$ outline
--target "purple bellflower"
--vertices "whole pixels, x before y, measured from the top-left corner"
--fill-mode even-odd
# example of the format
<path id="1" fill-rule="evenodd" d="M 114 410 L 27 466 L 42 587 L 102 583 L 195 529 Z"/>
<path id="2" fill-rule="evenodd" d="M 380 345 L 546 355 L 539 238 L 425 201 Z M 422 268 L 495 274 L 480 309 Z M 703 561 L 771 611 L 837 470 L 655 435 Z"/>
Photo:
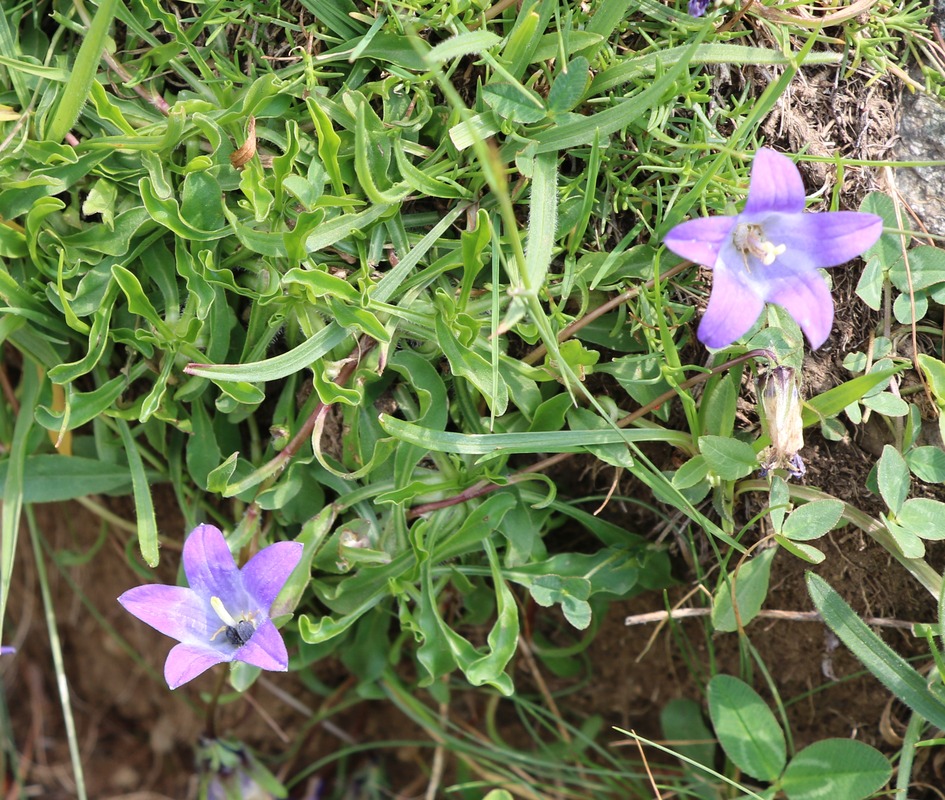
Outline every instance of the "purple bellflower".
<path id="1" fill-rule="evenodd" d="M 698 329 L 698 339 L 711 348 L 724 348 L 745 334 L 758 319 L 767 301 L 783 306 L 796 321 L 815 350 L 827 340 L 833 321 L 833 302 L 829 288 L 817 269 L 840 265 L 863 253 L 880 238 L 883 222 L 879 216 L 860 212 L 826 212 L 804 213 L 805 193 L 799 170 L 789 158 L 765 147 L 757 151 L 752 167 L 749 190 L 744 210 L 738 215 L 694 219 L 675 226 L 663 240 L 673 253 L 713 269 L 713 283 L 709 303 Z"/>
<path id="2" fill-rule="evenodd" d="M 279 542 L 263 548 L 239 570 L 220 529 L 203 523 L 194 529 L 186 539 L 183 550 L 183 562 L 189 588 L 165 585 L 148 585 L 132 588 L 117 599 L 125 609 L 160 632 L 180 641 L 170 651 L 165 664 L 165 677 L 170 688 L 174 689 L 198 676 L 217 663 L 241 661 L 272 671 L 287 671 L 288 655 L 281 636 L 269 617 L 270 608 L 302 556 L 303 544 L 292 542 Z"/>

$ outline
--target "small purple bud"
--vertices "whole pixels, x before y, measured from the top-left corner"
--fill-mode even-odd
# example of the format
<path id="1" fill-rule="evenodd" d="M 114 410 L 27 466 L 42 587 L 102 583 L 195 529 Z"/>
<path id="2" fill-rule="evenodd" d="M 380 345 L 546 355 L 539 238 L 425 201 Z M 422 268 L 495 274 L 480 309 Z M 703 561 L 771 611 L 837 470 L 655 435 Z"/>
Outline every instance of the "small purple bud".
<path id="1" fill-rule="evenodd" d="M 688 7 L 689 14 L 695 17 L 700 17 L 704 15 L 709 5 L 709 0 L 689 0 Z"/>

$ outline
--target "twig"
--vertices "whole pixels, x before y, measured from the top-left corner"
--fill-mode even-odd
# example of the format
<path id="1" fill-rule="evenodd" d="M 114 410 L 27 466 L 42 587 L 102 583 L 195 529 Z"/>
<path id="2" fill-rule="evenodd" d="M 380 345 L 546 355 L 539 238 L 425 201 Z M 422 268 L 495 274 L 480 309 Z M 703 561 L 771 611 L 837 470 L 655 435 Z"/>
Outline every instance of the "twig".
<path id="1" fill-rule="evenodd" d="M 665 622 L 669 620 L 703 617 L 712 614 L 712 608 L 682 608 L 671 611 L 664 610 L 628 616 L 625 620 L 625 625 L 630 626 Z M 759 617 L 778 620 L 804 622 L 824 622 L 823 617 L 817 611 L 761 610 L 757 615 Z M 920 623 L 887 618 L 873 617 L 867 617 L 862 619 L 867 625 L 907 630 L 911 630 Z"/>
<path id="2" fill-rule="evenodd" d="M 570 338 L 581 329 L 609 311 L 627 302 L 635 297 L 642 291 L 653 287 L 656 279 L 650 279 L 641 285 L 635 286 L 606 302 L 568 325 L 557 334 L 557 341 L 561 343 Z M 542 358 L 547 352 L 546 344 L 541 344 L 522 359 L 524 363 L 533 364 Z M 693 262 L 685 261 L 658 276 L 661 281 L 672 277 L 691 266 Z"/>

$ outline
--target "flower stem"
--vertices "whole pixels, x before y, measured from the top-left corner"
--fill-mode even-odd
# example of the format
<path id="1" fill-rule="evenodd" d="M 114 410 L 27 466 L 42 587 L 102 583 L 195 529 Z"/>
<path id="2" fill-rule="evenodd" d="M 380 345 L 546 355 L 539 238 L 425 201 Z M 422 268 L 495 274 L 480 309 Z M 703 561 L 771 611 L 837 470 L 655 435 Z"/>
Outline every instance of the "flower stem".
<path id="1" fill-rule="evenodd" d="M 224 688 L 227 675 L 227 669 L 223 669 L 219 671 L 219 677 L 212 696 L 207 708 L 205 733 L 205 737 L 212 740 L 217 738 L 216 727 L 216 711 L 218 706 L 218 702 Z"/>

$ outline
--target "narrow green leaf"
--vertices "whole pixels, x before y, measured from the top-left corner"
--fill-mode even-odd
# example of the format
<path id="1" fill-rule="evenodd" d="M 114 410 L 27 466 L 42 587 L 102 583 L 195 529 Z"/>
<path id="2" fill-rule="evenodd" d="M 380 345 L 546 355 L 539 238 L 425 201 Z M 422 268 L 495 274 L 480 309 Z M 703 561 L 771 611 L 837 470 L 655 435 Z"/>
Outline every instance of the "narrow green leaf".
<path id="1" fill-rule="evenodd" d="M 46 139 L 57 143 L 63 140 L 78 119 L 83 106 L 88 98 L 91 86 L 95 78 L 105 45 L 108 31 L 118 6 L 118 0 L 101 0 L 87 33 L 80 47 L 65 87 L 46 133 Z"/>
<path id="2" fill-rule="evenodd" d="M 552 152 L 588 144 L 625 128 L 661 101 L 687 67 L 698 46 L 698 39 L 679 56 L 678 62 L 662 77 L 638 94 L 604 111 L 585 117 L 560 124 L 535 136 L 537 153 Z M 704 31 L 699 34 L 699 38 L 705 35 Z"/>
<path id="3" fill-rule="evenodd" d="M 436 45 L 425 56 L 426 60 L 432 65 L 440 64 L 453 59 L 483 52 L 492 48 L 502 41 L 501 37 L 488 31 L 483 30 L 479 31 L 468 31 L 454 36 Z"/>
<path id="4" fill-rule="evenodd" d="M 35 408 L 43 382 L 35 365 L 26 360 L 24 364 L 20 400 L 24 411 L 16 416 L 9 454 L 3 465 L 7 467 L 7 474 L 2 493 L 3 503 L 0 512 L 0 627 L 3 622 L 10 587 L 21 515 L 24 502 L 26 464 L 28 455 L 27 444 L 33 424 L 33 414 L 26 410 Z"/>
<path id="5" fill-rule="evenodd" d="M 525 268 L 525 290 L 538 292 L 544 284 L 550 264 L 555 240 L 557 217 L 557 159 L 555 155 L 547 153 L 537 157 L 534 162 L 532 181 L 529 224 L 526 245 Z"/>
<path id="6" fill-rule="evenodd" d="M 95 494 L 127 493 L 132 487 L 131 476 L 126 466 L 106 463 L 90 458 L 52 454 L 35 454 L 27 457 L 23 475 L 24 485 L 22 497 L 25 503 L 61 502 Z M 9 475 L 10 461 L 0 462 L 0 487 L 5 491 Z"/>
<path id="7" fill-rule="evenodd" d="M 128 461 L 134 496 L 139 545 L 142 557 L 149 566 L 155 567 L 159 564 L 158 532 L 148 479 L 140 453 L 129 426 L 124 420 L 118 419 L 116 421 Z"/>
<path id="8" fill-rule="evenodd" d="M 862 399 L 869 391 L 908 367 L 909 362 L 891 363 L 887 366 L 883 366 L 869 373 L 846 382 L 815 397 L 806 402 L 803 412 L 804 427 L 809 427 L 819 423 L 822 419 L 832 417 L 844 410 L 849 405 Z"/>
<path id="9" fill-rule="evenodd" d="M 289 352 L 262 361 L 233 365 L 190 364 L 184 369 L 188 374 L 210 378 L 216 381 L 246 381 L 252 383 L 276 380 L 308 368 L 312 363 L 325 355 L 350 336 L 348 332 L 333 322 L 300 345 Z M 377 302 L 386 302 L 442 235 L 465 209 L 465 205 L 458 205 L 444 216 L 402 260 L 379 281 L 372 295 Z"/>
<path id="10" fill-rule="evenodd" d="M 945 729 L 945 704 L 929 690 L 926 680 L 876 635 L 853 611 L 839 595 L 820 577 L 812 573 L 807 573 L 808 590 L 815 606 L 830 628 L 876 678 L 902 702 L 938 728 Z"/>
<path id="11" fill-rule="evenodd" d="M 917 361 L 925 376 L 936 402 L 941 408 L 945 408 L 945 362 L 924 353 L 920 353 L 917 357 Z"/>
<path id="12" fill-rule="evenodd" d="M 378 421 L 386 432 L 400 440 L 436 452 L 482 455 L 497 455 L 505 453 L 532 453 L 581 452 L 588 447 L 609 444 L 651 441 L 670 442 L 683 447 L 683 442 L 689 443 L 688 436 L 679 432 L 658 428 L 647 428 L 623 430 L 612 429 L 488 434 L 462 434 L 428 429 L 381 413 Z"/>

